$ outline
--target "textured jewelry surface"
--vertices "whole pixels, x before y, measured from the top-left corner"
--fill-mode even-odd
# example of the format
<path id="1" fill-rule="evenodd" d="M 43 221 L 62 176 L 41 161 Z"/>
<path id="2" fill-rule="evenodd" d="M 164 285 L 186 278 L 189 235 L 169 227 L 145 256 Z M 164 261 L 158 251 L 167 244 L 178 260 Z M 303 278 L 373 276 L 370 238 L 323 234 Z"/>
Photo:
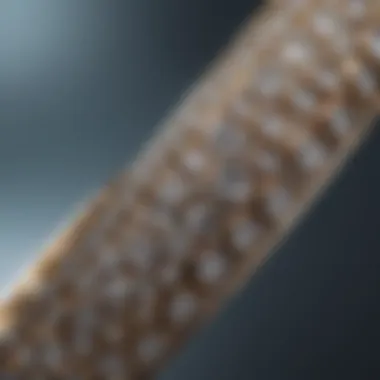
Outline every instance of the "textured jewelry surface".
<path id="1" fill-rule="evenodd" d="M 258 19 L 252 19 L 222 59 L 199 84 L 137 159 L 128 172 L 102 192 L 80 221 L 51 248 L 0 310 L 0 370 L 19 379 L 146 379 L 151 377 L 197 327 L 216 312 L 222 301 L 239 288 L 302 214 L 321 188 L 336 171 L 338 166 L 368 130 L 378 110 L 380 63 L 380 2 L 373 0 L 297 0 L 273 1 Z"/>

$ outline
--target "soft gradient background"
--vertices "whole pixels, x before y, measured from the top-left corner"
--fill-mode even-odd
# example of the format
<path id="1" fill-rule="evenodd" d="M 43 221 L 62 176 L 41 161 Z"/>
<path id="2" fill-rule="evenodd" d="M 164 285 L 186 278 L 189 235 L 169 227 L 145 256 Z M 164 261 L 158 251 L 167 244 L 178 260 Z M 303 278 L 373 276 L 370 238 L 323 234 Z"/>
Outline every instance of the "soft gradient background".
<path id="1" fill-rule="evenodd" d="M 154 126 L 176 102 L 183 91 L 193 82 L 255 5 L 255 1 L 193 0 L 188 2 L 175 0 L 80 0 L 0 0 L 0 289 L 9 284 L 22 266 L 32 261 L 40 248 L 57 228 L 75 211 L 75 207 L 130 160 L 144 141 L 151 135 Z M 162 378 L 183 380 L 236 379 L 340 379 L 349 375 L 353 378 L 379 379 L 380 308 L 378 295 L 380 288 L 380 236 L 379 232 L 380 192 L 380 133 L 376 129 L 370 141 L 355 157 L 341 177 L 313 212 L 240 296 L 232 302 L 212 326 L 199 334 Z"/>

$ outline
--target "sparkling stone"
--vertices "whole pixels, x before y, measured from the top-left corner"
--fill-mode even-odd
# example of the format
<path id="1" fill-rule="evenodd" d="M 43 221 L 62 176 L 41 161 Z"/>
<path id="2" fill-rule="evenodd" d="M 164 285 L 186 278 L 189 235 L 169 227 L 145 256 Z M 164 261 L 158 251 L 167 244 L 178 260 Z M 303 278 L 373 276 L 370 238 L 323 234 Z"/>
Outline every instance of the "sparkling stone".
<path id="1" fill-rule="evenodd" d="M 173 204 L 178 203 L 182 201 L 186 193 L 185 185 L 181 179 L 173 174 L 169 177 L 159 189 L 158 196 L 161 201 L 168 204 Z"/>
<path id="2" fill-rule="evenodd" d="M 352 47 L 352 41 L 350 37 L 349 33 L 341 19 L 338 15 L 328 12 L 321 11 L 317 13 L 314 18 L 314 30 L 317 34 L 325 39 L 325 43 L 330 45 L 334 50 L 334 52 L 339 54 L 344 55 L 349 53 Z"/>
<path id="3" fill-rule="evenodd" d="M 267 201 L 267 205 L 269 213 L 274 216 L 279 216 L 284 212 L 286 211 L 289 205 L 291 198 L 289 193 L 284 187 L 280 187 L 273 190 L 273 191 L 268 194 Z"/>
<path id="4" fill-rule="evenodd" d="M 376 81 L 372 74 L 367 70 L 366 69 L 362 69 L 359 74 L 358 79 L 358 86 L 361 92 L 364 96 L 368 96 L 373 94 L 376 90 Z"/>
<path id="5" fill-rule="evenodd" d="M 254 105 L 252 101 L 253 100 L 246 96 L 238 99 L 233 102 L 232 106 L 233 112 L 234 112 L 240 117 L 244 119 L 250 119 L 256 117 Z"/>
<path id="6" fill-rule="evenodd" d="M 325 148 L 321 144 L 316 141 L 311 140 L 303 144 L 299 148 L 298 153 L 299 157 L 299 161 L 302 167 L 307 170 L 312 170 L 317 168 L 321 166 L 326 161 L 327 155 Z"/>
<path id="7" fill-rule="evenodd" d="M 131 259 L 133 264 L 137 266 L 140 270 L 144 271 L 148 271 L 152 267 L 155 253 L 154 242 L 147 236 L 138 236 L 133 242 L 132 240 L 130 247 L 128 247 L 129 252 L 129 256 Z"/>
<path id="8" fill-rule="evenodd" d="M 261 230 L 260 226 L 256 223 L 248 220 L 244 220 L 237 223 L 232 227 L 231 234 L 231 240 L 234 247 L 239 251 L 245 251 L 251 248 L 256 241 L 260 234 Z"/>
<path id="9" fill-rule="evenodd" d="M 333 113 L 330 125 L 333 131 L 333 132 L 339 136 L 344 136 L 349 130 L 351 126 L 351 122 L 349 117 L 347 113 L 344 109 L 339 108 Z"/>
<path id="10" fill-rule="evenodd" d="M 303 111 L 309 111 L 313 109 L 314 106 L 315 108 L 316 101 L 315 97 L 312 93 L 300 90 L 296 92 L 296 93 L 293 97 L 294 104 L 300 109 Z"/>
<path id="11" fill-rule="evenodd" d="M 359 19 L 364 17 L 367 11 L 365 3 L 363 0 L 350 0 L 348 4 L 348 14 L 351 18 L 355 19 Z"/>
<path id="12" fill-rule="evenodd" d="M 133 294 L 135 289 L 136 289 L 136 284 L 130 279 L 124 277 L 118 276 L 117 277 L 112 279 L 111 282 L 106 285 L 105 290 L 105 295 L 113 299 L 123 299 L 127 297 L 128 296 Z"/>
<path id="13" fill-rule="evenodd" d="M 252 187 L 251 179 L 248 172 L 237 162 L 228 161 L 225 165 L 222 170 L 222 174 L 219 183 L 219 194 L 225 199 L 232 202 L 243 202 L 249 199 L 251 193 Z"/>
<path id="14" fill-rule="evenodd" d="M 203 155 L 198 151 L 194 150 L 185 154 L 183 160 L 185 166 L 192 172 L 196 173 L 200 172 L 204 169 L 205 165 L 205 159 Z"/>
<path id="15" fill-rule="evenodd" d="M 189 293 L 183 293 L 174 296 L 170 308 L 170 315 L 172 320 L 177 323 L 185 323 L 192 319 L 195 313 L 197 306 L 197 302 L 195 296 Z"/>
<path id="16" fill-rule="evenodd" d="M 303 64 L 308 63 L 311 57 L 311 52 L 307 45 L 305 43 L 298 41 L 292 41 L 285 46 L 282 52 L 282 58 L 286 63 L 295 64 Z"/>
<path id="17" fill-rule="evenodd" d="M 246 145 L 246 139 L 244 134 L 234 125 L 224 123 L 217 128 L 215 139 L 216 147 L 218 152 L 224 156 L 229 156 L 233 155 L 240 154 L 244 149 Z"/>
<path id="18" fill-rule="evenodd" d="M 185 216 L 185 220 L 186 228 L 190 234 L 197 234 L 203 231 L 208 230 L 208 224 L 210 223 L 211 215 L 209 208 L 203 203 L 199 203 L 191 206 L 190 207 Z"/>
<path id="19" fill-rule="evenodd" d="M 284 125 L 283 121 L 278 118 L 274 116 L 265 117 L 262 123 L 262 132 L 263 132 L 265 136 L 272 138 L 277 138 L 281 136 L 281 135 L 284 131 Z"/>
<path id="20" fill-rule="evenodd" d="M 279 70 L 275 70 L 273 69 L 269 70 L 265 70 L 260 76 L 258 86 L 259 90 L 264 96 L 268 98 L 272 98 L 280 93 L 282 84 L 283 84 L 282 77 Z"/>
<path id="21" fill-rule="evenodd" d="M 318 82 L 324 88 L 328 90 L 332 90 L 337 88 L 339 84 L 339 76 L 336 74 L 328 70 L 321 70 L 318 74 L 317 76 Z"/>
<path id="22" fill-rule="evenodd" d="M 205 252 L 201 257 L 198 263 L 197 268 L 197 276 L 199 280 L 205 283 L 214 283 L 220 279 L 225 273 L 227 269 L 227 262 L 225 258 L 221 254 L 217 252 Z"/>
<path id="23" fill-rule="evenodd" d="M 174 227 L 175 221 L 174 222 L 174 217 L 172 211 L 169 207 L 161 206 L 163 205 L 158 205 L 152 212 L 151 216 L 150 217 L 150 221 L 152 225 L 166 232 L 170 232 Z"/>
<path id="24" fill-rule="evenodd" d="M 329 14 L 325 12 L 318 12 L 314 15 L 313 20 L 313 27 L 315 32 L 320 35 L 324 37 L 330 37 L 336 33 L 337 29 L 337 21 Z"/>
<path id="25" fill-rule="evenodd" d="M 380 59 L 380 31 L 373 36 L 372 37 L 370 43 L 372 52 L 376 58 Z"/>

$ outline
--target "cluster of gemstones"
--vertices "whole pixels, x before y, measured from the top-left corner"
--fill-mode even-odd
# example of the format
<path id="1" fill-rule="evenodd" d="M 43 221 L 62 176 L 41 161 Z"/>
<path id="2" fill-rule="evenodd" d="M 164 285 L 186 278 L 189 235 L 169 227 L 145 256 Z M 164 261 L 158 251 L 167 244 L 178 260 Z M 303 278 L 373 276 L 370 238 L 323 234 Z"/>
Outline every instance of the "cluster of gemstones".
<path id="1" fill-rule="evenodd" d="M 374 0 L 289 0 L 273 2 L 261 16 L 249 23 L 221 61 L 194 90 L 126 174 L 104 191 L 79 224 L 43 258 L 25 284 L 0 310 L 0 373 L 13 374 L 15 379 L 102 379 L 109 380 L 146 379 L 156 374 L 157 370 L 204 320 L 215 312 L 227 295 L 236 291 L 289 228 L 319 187 L 325 183 L 350 149 L 368 129 L 378 110 L 380 63 L 380 3 Z"/>

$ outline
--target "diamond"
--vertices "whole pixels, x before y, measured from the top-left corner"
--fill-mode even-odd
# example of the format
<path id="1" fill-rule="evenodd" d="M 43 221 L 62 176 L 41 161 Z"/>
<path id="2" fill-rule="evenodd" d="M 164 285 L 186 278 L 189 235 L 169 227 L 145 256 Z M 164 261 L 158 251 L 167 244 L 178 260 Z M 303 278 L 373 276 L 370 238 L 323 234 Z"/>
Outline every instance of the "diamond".
<path id="1" fill-rule="evenodd" d="M 321 70 L 318 74 L 317 76 L 318 82 L 322 87 L 328 90 L 336 89 L 339 84 L 339 79 L 338 75 L 328 70 Z"/>
<path id="2" fill-rule="evenodd" d="M 367 11 L 366 6 L 363 0 L 350 0 L 348 6 L 348 15 L 353 18 L 355 19 L 359 19 L 365 16 L 366 12 Z"/>
<path id="3" fill-rule="evenodd" d="M 243 202 L 248 200 L 252 190 L 252 186 L 251 179 L 248 172 L 239 162 L 233 161 L 228 160 L 222 169 L 221 177 L 219 183 L 219 193 L 225 200 L 233 202 Z"/>
<path id="4" fill-rule="evenodd" d="M 227 270 L 227 263 L 226 259 L 217 252 L 212 251 L 208 251 L 203 253 L 197 266 L 197 276 L 200 281 L 206 283 L 214 283 L 220 279 Z"/>
<path id="5" fill-rule="evenodd" d="M 246 145 L 246 139 L 244 134 L 235 126 L 228 123 L 223 123 L 225 124 L 220 125 L 216 133 L 215 140 L 216 146 L 218 153 L 224 156 L 229 156 L 233 155 L 240 154 L 244 149 Z"/>
<path id="6" fill-rule="evenodd" d="M 343 136 L 348 132 L 351 125 L 350 119 L 347 113 L 344 109 L 340 108 L 339 108 L 334 111 L 334 112 L 332 116 L 330 124 L 333 131 L 333 132 L 339 136 Z"/>
<path id="7" fill-rule="evenodd" d="M 211 217 L 210 209 L 203 203 L 198 203 L 200 204 L 191 205 L 185 216 L 186 229 L 192 234 L 197 234 L 208 229 Z"/>
<path id="8" fill-rule="evenodd" d="M 260 226 L 256 223 L 252 221 L 247 220 L 243 220 L 234 224 L 231 230 L 231 240 L 234 247 L 236 249 L 243 252 L 251 248 L 253 243 L 255 242 L 259 235 L 261 231 Z"/>
<path id="9" fill-rule="evenodd" d="M 370 43 L 371 49 L 371 50 L 375 57 L 379 59 L 380 59 L 380 32 L 379 32 L 372 36 Z"/>
<path id="10" fill-rule="evenodd" d="M 317 168 L 321 166 L 325 162 L 327 155 L 325 148 L 321 144 L 314 140 L 310 140 L 300 146 L 298 150 L 299 161 L 302 167 L 307 170 L 312 170 Z"/>
<path id="11" fill-rule="evenodd" d="M 184 165 L 192 172 L 197 173 L 203 170 L 203 169 L 205 165 L 205 159 L 203 155 L 198 151 L 195 150 L 191 151 L 186 154 L 185 155 L 183 159 Z"/>
<path id="12" fill-rule="evenodd" d="M 336 20 L 329 14 L 323 12 L 318 12 L 314 15 L 313 20 L 313 26 L 316 33 L 322 36 L 327 37 L 331 37 L 337 30 Z"/>
<path id="13" fill-rule="evenodd" d="M 181 179 L 173 173 L 167 178 L 159 189 L 158 197 L 163 203 L 168 204 L 175 204 L 180 202 L 183 200 L 186 193 L 185 185 Z"/>
<path id="14" fill-rule="evenodd" d="M 197 306 L 197 304 L 195 296 L 189 293 L 183 293 L 174 296 L 171 305 L 169 313 L 170 313 L 171 318 L 174 322 L 181 323 L 185 323 L 192 319 L 195 313 Z"/>
<path id="15" fill-rule="evenodd" d="M 316 103 L 316 99 L 314 95 L 311 93 L 306 91 L 300 90 L 298 90 L 294 96 L 293 99 L 294 103 L 300 110 L 304 111 L 308 111 L 312 110 Z"/>
<path id="16" fill-rule="evenodd" d="M 308 62 L 310 60 L 311 56 L 311 51 L 309 47 L 304 43 L 299 41 L 292 41 L 285 46 L 282 52 L 282 57 L 286 63 L 295 64 L 304 64 Z"/>
<path id="17" fill-rule="evenodd" d="M 278 70 L 270 69 L 272 70 L 267 70 L 262 73 L 259 78 L 259 81 L 258 86 L 259 90 L 262 94 L 263 95 L 268 98 L 272 98 L 277 95 L 278 95 L 281 89 L 282 82 L 280 73 Z"/>
<path id="18" fill-rule="evenodd" d="M 373 94 L 376 90 L 376 83 L 375 79 L 371 73 L 367 70 L 363 68 L 361 69 L 359 73 L 358 78 L 358 86 L 361 92 L 364 96 L 368 96 Z"/>
<path id="19" fill-rule="evenodd" d="M 283 212 L 285 212 L 289 205 L 291 198 L 289 193 L 285 188 L 281 186 L 281 187 L 275 189 L 268 194 L 267 201 L 267 205 L 269 213 L 273 216 L 279 217 Z"/>
<path id="20" fill-rule="evenodd" d="M 117 276 L 117 277 L 113 279 L 110 283 L 106 285 L 105 290 L 105 295 L 108 297 L 115 299 L 123 299 L 128 296 L 132 294 L 136 287 L 135 288 L 135 283 L 131 280 Z"/>
<path id="21" fill-rule="evenodd" d="M 277 138 L 281 136 L 281 135 L 284 131 L 284 125 L 282 121 L 278 118 L 274 116 L 269 116 L 264 118 L 261 128 L 265 136 L 273 138 Z"/>

